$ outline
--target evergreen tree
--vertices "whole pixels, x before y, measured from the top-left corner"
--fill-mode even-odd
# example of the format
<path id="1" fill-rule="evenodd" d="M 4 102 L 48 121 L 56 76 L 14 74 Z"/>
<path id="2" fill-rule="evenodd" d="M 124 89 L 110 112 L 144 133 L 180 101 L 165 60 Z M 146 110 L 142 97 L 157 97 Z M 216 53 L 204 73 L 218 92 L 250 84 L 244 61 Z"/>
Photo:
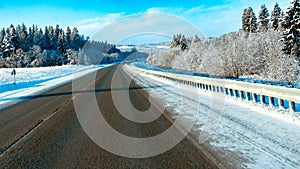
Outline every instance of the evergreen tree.
<path id="1" fill-rule="evenodd" d="M 243 32 L 247 34 L 248 35 L 249 33 L 253 33 L 257 32 L 257 19 L 253 10 L 251 7 L 248 7 L 248 8 L 244 10 L 242 18 L 242 28 Z"/>
<path id="2" fill-rule="evenodd" d="M 172 48 L 176 47 L 180 45 L 180 42 L 181 34 L 177 35 L 174 35 L 171 43 L 170 46 Z"/>
<path id="3" fill-rule="evenodd" d="M 250 6 L 248 9 L 248 20 L 249 18 L 248 22 L 249 21 L 248 23 L 249 27 L 249 31 L 250 33 L 254 33 L 257 32 L 257 19 L 253 10 Z"/>
<path id="4" fill-rule="evenodd" d="M 54 37 L 54 30 L 53 26 L 49 26 L 48 33 L 49 31 L 49 36 L 48 34 L 49 40 L 49 49 L 52 50 L 56 49 L 55 46 L 56 46 L 54 40 L 53 41 Z"/>
<path id="5" fill-rule="evenodd" d="M 2 46 L 4 58 L 10 57 L 11 54 L 15 49 L 14 45 L 12 41 L 9 33 L 8 32 L 10 31 L 7 31 L 3 40 Z"/>
<path id="6" fill-rule="evenodd" d="M 16 28 L 16 31 L 18 35 L 20 34 L 21 30 L 21 26 L 18 24 Z"/>
<path id="7" fill-rule="evenodd" d="M 0 34 L 0 52 L 3 51 L 2 45 L 4 37 L 5 37 L 5 29 L 3 29 L 5 28 L 1 29 Z"/>
<path id="8" fill-rule="evenodd" d="M 188 48 L 185 36 L 183 34 L 180 38 L 180 49 L 183 51 L 188 49 Z"/>
<path id="9" fill-rule="evenodd" d="M 50 39 L 48 27 L 46 25 L 45 30 L 44 37 L 43 48 L 44 49 L 50 49 Z"/>
<path id="10" fill-rule="evenodd" d="M 29 32 L 27 37 L 26 42 L 27 47 L 32 47 L 33 46 L 34 32 L 32 28 L 30 26 L 28 29 Z"/>
<path id="11" fill-rule="evenodd" d="M 281 9 L 278 4 L 279 3 L 276 3 L 273 10 L 271 14 L 271 26 L 274 30 L 278 30 L 278 28 L 280 25 L 281 19 L 282 21 L 281 17 L 281 13 L 282 13 Z"/>
<path id="12" fill-rule="evenodd" d="M 285 13 L 283 10 L 281 13 L 280 21 L 278 29 L 279 30 L 282 32 L 284 30 L 283 26 L 284 28 L 283 23 L 284 25 L 283 21 L 285 17 Z"/>
<path id="13" fill-rule="evenodd" d="M 262 5 L 259 13 L 259 29 L 261 32 L 265 32 L 268 30 L 269 18 L 268 20 L 269 14 L 268 10 L 265 5 Z"/>
<path id="14" fill-rule="evenodd" d="M 78 29 L 75 27 L 74 27 L 71 34 L 71 46 L 73 50 L 78 50 L 78 49 L 83 47 L 82 45 L 81 47 L 81 43 L 83 39 L 80 38 L 82 37 L 80 37 Z"/>
<path id="15" fill-rule="evenodd" d="M 66 30 L 66 37 L 65 35 L 66 43 L 66 47 L 67 49 L 71 48 L 71 28 L 70 30 L 69 25 Z"/>
<path id="16" fill-rule="evenodd" d="M 43 34 L 42 30 L 35 29 L 37 30 L 34 31 L 33 44 L 34 45 L 42 46 L 42 40 Z"/>
<path id="17" fill-rule="evenodd" d="M 10 37 L 11 43 L 12 41 L 13 46 L 18 47 L 19 45 L 18 35 L 16 30 L 12 24 L 10 26 L 10 32 L 9 30 Z"/>
<path id="18" fill-rule="evenodd" d="M 66 60 L 65 56 L 66 50 L 66 44 L 64 31 L 61 31 L 59 35 L 58 44 L 58 50 L 57 48 L 59 56 L 57 59 L 57 61 L 58 65 L 62 65 L 65 64 L 65 60 Z"/>
<path id="19" fill-rule="evenodd" d="M 300 5 L 299 0 L 292 0 L 294 1 L 290 3 L 293 4 L 287 9 L 286 14 L 282 23 L 283 29 L 284 29 L 283 34 L 283 36 L 281 40 L 283 43 L 283 50 L 286 54 L 290 54 L 294 56 L 299 59 L 299 55 L 300 35 Z"/>
<path id="20" fill-rule="evenodd" d="M 61 32 L 61 29 L 60 29 L 58 24 L 57 24 L 55 29 L 54 32 L 55 38 L 58 39 Z"/>
<path id="21" fill-rule="evenodd" d="M 24 24 L 23 22 L 22 25 L 20 28 L 19 34 L 19 38 L 20 48 L 22 48 L 23 51 L 27 51 L 27 49 L 28 47 L 26 42 L 28 35 L 27 29 L 25 25 Z"/>
<path id="22" fill-rule="evenodd" d="M 21 25 L 17 25 L 16 28 L 11 24 L 7 29 L 0 29 L 0 68 L 5 67 L 17 67 L 40 66 L 52 66 L 66 64 L 74 64 L 79 63 L 79 52 L 81 53 L 80 56 L 89 55 L 81 50 L 81 49 L 89 39 L 85 40 L 83 35 L 80 35 L 76 27 L 72 31 L 68 26 L 66 30 L 66 34 L 57 24 L 54 29 L 53 26 L 45 27 L 44 31 L 40 28 L 35 25 L 33 25 L 27 29 L 23 22 Z M 101 54 L 106 51 L 108 51 L 111 45 L 98 42 L 92 43 L 93 49 L 98 50 Z M 111 61 L 110 57 L 116 57 L 112 55 L 113 56 L 107 56 Z"/>
<path id="23" fill-rule="evenodd" d="M 250 32 L 248 30 L 248 24 L 247 15 L 248 11 L 247 8 L 243 10 L 242 19 L 242 31 L 246 33 Z"/>
<path id="24" fill-rule="evenodd" d="M 65 46 L 66 46 L 65 37 L 64 31 L 63 31 L 59 34 L 59 38 L 58 41 L 59 41 L 58 45 L 59 43 L 58 48 L 59 54 L 63 54 L 62 55 L 64 54 L 66 49 Z"/>
<path id="25" fill-rule="evenodd" d="M 53 26 L 49 26 L 49 33 L 50 35 L 54 35 L 54 30 Z"/>

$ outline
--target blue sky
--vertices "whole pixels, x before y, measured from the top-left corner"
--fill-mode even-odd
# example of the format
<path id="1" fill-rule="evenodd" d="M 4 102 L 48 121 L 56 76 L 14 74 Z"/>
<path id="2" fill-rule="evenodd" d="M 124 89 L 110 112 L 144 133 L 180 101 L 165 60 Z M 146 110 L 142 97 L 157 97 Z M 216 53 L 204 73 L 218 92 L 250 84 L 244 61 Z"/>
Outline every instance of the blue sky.
<path id="1" fill-rule="evenodd" d="M 6 27 L 11 24 L 18 24 L 23 22 L 28 26 L 35 24 L 41 27 L 51 25 L 60 24 L 63 28 L 69 25 L 78 27 L 80 33 L 88 35 L 92 37 L 99 29 L 115 20 L 137 13 L 154 12 L 161 12 L 177 16 L 189 22 L 199 29 L 204 35 L 214 37 L 237 30 L 241 27 L 241 14 L 243 9 L 249 6 L 252 6 L 257 14 L 261 4 L 266 4 L 270 13 L 276 1 L 284 11 L 289 5 L 289 0 L 258 0 L 220 0 L 216 1 L 188 0 L 184 1 L 180 0 L 146 0 L 142 1 L 138 0 L 97 0 L 82 1 L 70 0 L 55 0 L 45 1 L 33 0 L 29 1 L 9 0 L 0 0 L 0 27 Z"/>

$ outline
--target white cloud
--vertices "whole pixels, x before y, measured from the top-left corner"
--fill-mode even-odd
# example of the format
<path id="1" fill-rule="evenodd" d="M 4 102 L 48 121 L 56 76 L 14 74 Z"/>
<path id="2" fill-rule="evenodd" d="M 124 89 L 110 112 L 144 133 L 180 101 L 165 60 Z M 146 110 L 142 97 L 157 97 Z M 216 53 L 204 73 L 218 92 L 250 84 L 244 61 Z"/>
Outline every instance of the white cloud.
<path id="1" fill-rule="evenodd" d="M 113 13 L 107 14 L 103 16 L 99 16 L 94 18 L 89 18 L 82 20 L 76 22 L 74 26 L 75 26 L 79 29 L 81 34 L 86 34 L 84 35 L 92 36 L 98 31 L 102 28 L 109 24 L 110 23 L 124 16 L 125 13 L 123 12 L 119 13 Z"/>
<path id="2" fill-rule="evenodd" d="M 143 13 L 141 14 L 128 16 L 114 22 L 108 25 L 99 31 L 92 39 L 99 40 L 106 40 L 112 43 L 117 43 L 121 41 L 130 37 L 146 35 L 153 34 L 167 36 L 171 37 L 175 34 L 181 33 L 190 36 L 197 34 L 201 37 L 201 34 L 198 29 L 184 20 L 178 17 L 171 15 L 159 13 Z"/>
<path id="3" fill-rule="evenodd" d="M 155 8 L 151 8 L 147 9 L 147 11 L 145 12 L 150 13 L 162 13 L 173 14 L 177 14 L 183 11 L 185 9 L 181 8 L 171 8 L 173 7 L 165 8 L 161 8 L 153 7 Z"/>
<path id="4" fill-rule="evenodd" d="M 100 20 L 100 17 L 95 17 L 97 18 L 89 18 L 79 21 L 76 22 L 76 24 L 80 25 L 87 24 L 92 22 L 96 22 Z"/>
<path id="5" fill-rule="evenodd" d="M 224 5 L 218 6 L 208 7 L 208 8 L 202 5 L 203 6 L 200 6 L 194 7 L 185 11 L 186 14 L 199 13 L 199 12 L 202 13 L 210 12 L 221 11 L 226 9 L 230 6 Z"/>

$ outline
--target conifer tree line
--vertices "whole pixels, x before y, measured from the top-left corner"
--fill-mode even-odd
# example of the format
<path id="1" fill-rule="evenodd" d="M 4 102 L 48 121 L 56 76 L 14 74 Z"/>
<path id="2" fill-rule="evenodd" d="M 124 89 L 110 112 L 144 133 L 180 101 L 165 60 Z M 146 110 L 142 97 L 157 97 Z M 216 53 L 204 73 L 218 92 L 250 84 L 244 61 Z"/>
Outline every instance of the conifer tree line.
<path id="1" fill-rule="evenodd" d="M 300 80 L 300 6 L 299 0 L 292 0 L 289 8 L 284 12 L 276 2 L 274 6 L 270 13 L 265 5 L 261 5 L 257 16 L 251 6 L 241 11 L 241 17 L 242 27 L 240 30 L 223 35 L 217 38 L 207 39 L 200 39 L 196 36 L 186 38 L 180 34 L 174 36 L 170 45 L 171 49 L 168 51 L 163 51 L 155 55 L 148 59 L 148 63 L 153 64 L 180 69 L 184 69 L 202 73 L 235 78 L 242 77 L 250 77 L 274 81 L 279 81 L 296 82 Z"/>
<path id="2" fill-rule="evenodd" d="M 262 5 L 259 12 L 258 22 L 252 8 L 250 7 L 244 10 L 242 18 L 242 29 L 247 37 L 249 33 L 262 32 L 266 32 L 271 29 L 279 31 L 282 35 L 281 41 L 283 45 L 282 49 L 285 54 L 293 55 L 299 61 L 300 59 L 299 54 L 300 32 L 300 5 L 299 0 L 292 0 L 291 5 L 284 13 L 279 6 L 277 2 L 273 8 L 270 19 L 268 10 L 265 5 Z M 271 23 L 268 22 L 271 21 Z"/>
<path id="3" fill-rule="evenodd" d="M 109 44 L 106 42 L 99 42 L 89 41 L 89 37 L 85 38 L 84 35 L 80 35 L 78 30 L 76 27 L 72 28 L 68 27 L 64 30 L 58 25 L 54 26 L 47 26 L 43 29 L 39 28 L 35 25 L 27 28 L 23 22 L 21 25 L 17 25 L 16 28 L 12 23 L 8 28 L 4 28 L 0 30 L 0 68 L 29 67 L 52 66 L 70 64 L 81 64 L 89 59 L 87 57 L 82 49 L 86 43 L 90 43 L 90 46 L 98 47 L 99 53 L 104 52 L 109 50 L 113 45 Z"/>

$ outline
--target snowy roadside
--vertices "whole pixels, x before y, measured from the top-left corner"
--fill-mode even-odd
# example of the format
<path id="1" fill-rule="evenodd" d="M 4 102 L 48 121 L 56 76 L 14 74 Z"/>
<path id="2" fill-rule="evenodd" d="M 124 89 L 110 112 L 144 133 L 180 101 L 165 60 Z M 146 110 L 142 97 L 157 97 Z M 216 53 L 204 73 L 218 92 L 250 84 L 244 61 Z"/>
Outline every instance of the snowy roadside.
<path id="1" fill-rule="evenodd" d="M 188 75 L 203 77 L 217 78 L 217 76 L 207 74 L 203 74 L 191 71 L 186 70 L 182 70 L 174 68 L 166 68 L 155 65 L 149 64 L 142 60 L 138 62 L 133 62 L 129 64 L 132 66 L 133 66 L 144 69 L 157 71 L 164 72 L 179 74 Z M 288 84 L 288 82 L 283 82 L 285 81 L 280 82 L 265 80 L 257 75 L 252 75 L 250 76 L 242 76 L 238 78 L 226 78 L 227 80 L 238 81 L 253 83 L 270 85 L 277 86 L 282 86 L 290 88 L 295 88 L 300 89 L 300 81 L 295 82 L 291 84 Z"/>
<path id="2" fill-rule="evenodd" d="M 35 68 L 19 68 L 15 69 L 17 74 L 16 75 L 16 80 L 17 84 L 15 85 L 13 84 L 14 80 L 12 74 L 11 76 L 12 69 L 0 69 L 0 110 L 6 107 L 10 106 L 19 102 L 23 100 L 27 96 L 39 94 L 72 81 L 74 79 L 74 75 L 76 72 L 76 78 L 81 77 L 87 74 L 100 69 L 111 66 L 113 64 L 105 64 L 107 65 L 87 66 L 70 66 L 72 65 L 64 66 L 49 67 Z"/>
<path id="3" fill-rule="evenodd" d="M 215 95 L 210 92 L 206 92 L 197 88 L 193 88 L 170 81 L 151 75 L 140 73 L 135 78 L 136 83 L 140 85 L 144 85 L 163 86 L 159 88 L 153 88 L 146 89 L 151 96 L 160 98 L 165 101 L 165 107 L 174 110 L 170 115 L 175 119 L 181 116 L 192 121 L 195 121 L 195 125 L 191 132 L 195 135 L 196 140 L 199 135 L 204 131 L 209 132 L 211 126 L 208 122 L 208 120 L 216 122 L 217 126 L 209 139 L 205 143 L 201 144 L 207 151 L 211 153 L 220 161 L 224 161 L 224 164 L 229 164 L 229 167 L 238 168 L 300 168 L 300 120 L 287 117 L 290 115 L 274 110 L 261 107 L 261 105 L 254 103 L 248 103 L 222 95 Z M 221 104 L 223 105 L 223 111 L 218 111 L 213 109 Z M 215 119 L 208 119 L 213 116 Z M 183 91 L 186 95 L 182 96 Z M 129 73 L 135 74 L 129 70 Z"/>

